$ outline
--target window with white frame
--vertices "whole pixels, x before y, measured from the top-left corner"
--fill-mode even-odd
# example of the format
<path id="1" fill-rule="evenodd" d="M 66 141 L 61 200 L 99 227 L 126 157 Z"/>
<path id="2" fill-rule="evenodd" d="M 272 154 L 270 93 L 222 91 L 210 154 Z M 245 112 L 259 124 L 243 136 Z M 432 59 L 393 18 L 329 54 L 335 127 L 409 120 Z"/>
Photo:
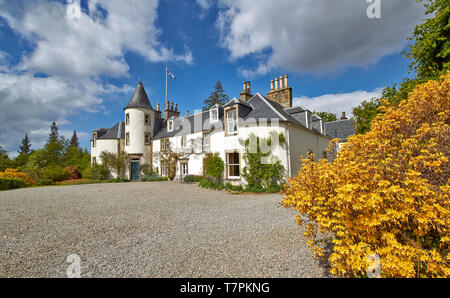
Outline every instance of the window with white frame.
<path id="1" fill-rule="evenodd" d="M 126 125 L 129 125 L 130 123 L 130 116 L 127 112 L 126 117 Z"/>
<path id="2" fill-rule="evenodd" d="M 227 153 L 226 159 L 227 163 L 227 175 L 229 179 L 233 179 L 240 178 L 240 159 L 239 154 L 238 152 L 234 152 L 232 153 Z"/>
<path id="3" fill-rule="evenodd" d="M 226 113 L 226 129 L 228 134 L 236 134 L 237 132 L 237 110 L 235 107 L 234 109 L 228 110 Z"/>
<path id="4" fill-rule="evenodd" d="M 161 170 L 161 176 L 167 176 L 168 174 L 168 169 L 167 162 L 163 161 L 160 162 Z"/>
<path id="5" fill-rule="evenodd" d="M 127 131 L 126 136 L 126 144 L 127 146 L 130 145 L 130 135 Z"/>
<path id="6" fill-rule="evenodd" d="M 161 151 L 165 151 L 169 150 L 169 145 L 170 145 L 169 141 L 170 143 L 169 139 L 161 139 L 160 142 L 161 147 L 160 145 L 160 147 Z"/>
<path id="7" fill-rule="evenodd" d="M 96 147 L 97 137 L 97 133 L 93 133 L 92 140 L 93 147 Z"/>
<path id="8" fill-rule="evenodd" d="M 173 130 L 173 120 L 169 120 L 168 123 L 167 128 L 169 132 L 172 132 Z"/>
<path id="9" fill-rule="evenodd" d="M 210 122 L 212 123 L 217 122 L 219 121 L 219 117 L 218 108 L 214 108 L 216 109 L 211 109 L 210 112 Z"/>
<path id="10" fill-rule="evenodd" d="M 209 148 L 210 144 L 210 134 L 208 133 L 204 133 L 203 136 L 203 143 L 202 141 L 203 148 L 204 150 L 208 148 Z"/>
<path id="11" fill-rule="evenodd" d="M 150 125 L 150 117 L 147 113 L 145 116 L 145 120 L 144 121 L 145 125 Z"/>
<path id="12" fill-rule="evenodd" d="M 181 175 L 188 175 L 188 162 L 186 161 L 181 161 L 180 164 Z"/>
<path id="13" fill-rule="evenodd" d="M 187 146 L 187 136 L 181 136 L 181 147 L 184 148 Z"/>

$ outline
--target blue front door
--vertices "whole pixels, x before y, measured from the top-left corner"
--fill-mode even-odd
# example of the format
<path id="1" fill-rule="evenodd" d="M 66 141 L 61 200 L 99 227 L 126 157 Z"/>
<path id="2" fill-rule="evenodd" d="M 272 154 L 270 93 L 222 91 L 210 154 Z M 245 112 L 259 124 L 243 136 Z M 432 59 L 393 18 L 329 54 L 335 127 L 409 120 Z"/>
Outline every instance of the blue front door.
<path id="1" fill-rule="evenodd" d="M 140 162 L 138 161 L 131 161 L 131 180 L 134 181 L 139 180 L 140 178 L 140 172 L 139 170 L 140 166 Z"/>

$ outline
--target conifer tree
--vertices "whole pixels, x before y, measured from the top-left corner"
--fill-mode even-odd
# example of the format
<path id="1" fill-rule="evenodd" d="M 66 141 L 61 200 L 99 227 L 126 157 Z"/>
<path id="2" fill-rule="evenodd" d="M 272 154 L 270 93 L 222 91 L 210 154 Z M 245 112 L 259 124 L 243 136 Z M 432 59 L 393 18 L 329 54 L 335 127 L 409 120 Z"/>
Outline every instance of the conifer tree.
<path id="1" fill-rule="evenodd" d="M 54 120 L 51 125 L 49 137 L 49 142 L 52 141 L 57 141 L 59 136 L 58 130 L 58 126 L 57 128 L 56 124 Z"/>
<path id="2" fill-rule="evenodd" d="M 220 80 L 216 83 L 215 87 L 215 91 L 211 92 L 208 98 L 204 100 L 204 103 L 203 110 L 207 110 L 209 109 L 216 104 L 224 105 L 224 104 L 228 102 L 229 98 L 227 94 L 225 92 L 220 81 Z"/>
<path id="3" fill-rule="evenodd" d="M 20 148 L 19 146 L 20 150 L 18 151 L 19 153 L 20 154 L 29 154 L 31 151 L 31 142 L 30 137 L 29 139 L 27 132 L 25 136 L 23 139 Z"/>
<path id="4" fill-rule="evenodd" d="M 77 147 L 77 148 L 79 147 L 79 143 L 78 138 L 76 132 L 76 130 L 74 130 L 74 132 L 71 138 L 70 142 L 70 146 L 73 147 Z"/>

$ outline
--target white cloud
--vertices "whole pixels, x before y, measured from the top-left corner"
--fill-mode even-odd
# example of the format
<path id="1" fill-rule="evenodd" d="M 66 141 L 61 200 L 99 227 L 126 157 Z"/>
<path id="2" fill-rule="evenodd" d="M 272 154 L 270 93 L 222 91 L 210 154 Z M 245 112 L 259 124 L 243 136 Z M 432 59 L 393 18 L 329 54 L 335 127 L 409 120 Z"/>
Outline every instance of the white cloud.
<path id="1" fill-rule="evenodd" d="M 229 51 L 231 61 L 252 55 L 259 61 L 256 69 L 241 69 L 242 74 L 248 76 L 266 73 L 274 69 L 281 68 L 286 70 L 307 73 L 327 73 L 341 70 L 347 67 L 361 67 L 378 61 L 384 56 L 401 51 L 407 43 L 406 38 L 424 17 L 424 7 L 415 1 L 382 0 L 382 19 L 368 19 L 366 12 L 369 5 L 365 0 L 282 0 L 278 1 L 266 0 L 253 1 L 241 0 L 220 0 L 221 9 L 216 23 L 221 35 L 221 45 Z"/>
<path id="2" fill-rule="evenodd" d="M 185 45 L 183 54 L 178 54 L 160 41 L 161 30 L 156 27 L 158 0 L 88 0 L 88 10 L 82 10 L 80 18 L 68 18 L 66 14 L 66 4 L 59 2 L 46 0 L 32 1 L 14 1 L 0 0 L 0 16 L 10 28 L 30 46 L 24 53 L 19 64 L 15 65 L 7 64 L 8 53 L 0 50 L 0 145 L 14 153 L 26 132 L 32 137 L 33 148 L 38 148 L 47 140 L 50 121 L 56 121 L 58 126 L 69 125 L 68 117 L 78 113 L 109 113 L 103 105 L 103 96 L 113 99 L 125 93 L 128 95 L 135 89 L 129 85 L 119 86 L 104 83 L 103 78 L 127 76 L 129 68 L 124 55 L 131 50 L 151 62 L 174 61 L 191 64 L 194 60 L 190 51 Z M 79 137 L 83 138 L 85 132 L 80 132 Z M 36 77 L 36 73 L 47 75 Z"/>
<path id="3" fill-rule="evenodd" d="M 80 18 L 67 18 L 66 13 L 66 5 L 57 2 L 41 0 L 24 2 L 21 11 L 16 6 L 2 2 L 0 14 L 15 31 L 35 45 L 34 51 L 24 57 L 21 68 L 37 72 L 68 77 L 80 77 L 104 75 L 118 77 L 128 74 L 129 67 L 124 57 L 126 51 L 136 52 L 151 62 L 174 61 L 180 61 L 190 64 L 193 60 L 192 53 L 186 47 L 186 53 L 181 55 L 175 54 L 173 50 L 162 45 L 159 39 L 161 32 L 155 25 L 156 24 L 158 0 L 133 0 L 129 1 L 115 0 L 92 0 L 88 2 L 89 11 L 82 11 Z M 106 11 L 106 16 L 102 15 L 102 11 Z"/>
<path id="4" fill-rule="evenodd" d="M 18 146 L 25 133 L 29 133 L 32 138 L 34 148 L 39 148 L 47 139 L 51 122 L 56 120 L 58 127 L 69 123 L 67 118 L 78 113 L 94 113 L 105 110 L 100 96 L 107 94 L 128 93 L 134 88 L 127 85 L 120 87 L 111 86 L 93 82 L 87 79 L 69 82 L 56 77 L 38 78 L 28 74 L 21 75 L 0 73 L 0 124 L 2 128 L 0 132 L 0 145 L 10 151 L 14 151 Z M 78 136 L 83 137 L 83 131 Z"/>
<path id="5" fill-rule="evenodd" d="M 197 3 L 203 10 L 207 10 L 211 8 L 214 2 L 213 0 L 196 0 Z"/>
<path id="6" fill-rule="evenodd" d="M 312 111 L 323 112 L 331 112 L 335 114 L 339 117 L 343 113 L 341 112 L 346 112 L 346 115 L 352 116 L 352 108 L 358 106 L 361 102 L 365 100 L 369 100 L 373 98 L 380 97 L 382 92 L 383 88 L 379 88 L 372 91 L 366 91 L 360 90 L 353 92 L 349 93 L 331 94 L 326 94 L 321 96 L 315 97 L 298 97 L 293 99 L 293 106 L 299 105 L 304 107 Z"/>

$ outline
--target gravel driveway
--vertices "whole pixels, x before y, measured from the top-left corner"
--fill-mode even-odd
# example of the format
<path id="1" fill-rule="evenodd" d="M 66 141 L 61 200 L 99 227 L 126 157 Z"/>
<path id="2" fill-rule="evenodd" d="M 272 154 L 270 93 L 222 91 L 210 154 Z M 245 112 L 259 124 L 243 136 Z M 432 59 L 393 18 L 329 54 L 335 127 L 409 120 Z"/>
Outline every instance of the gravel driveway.
<path id="1" fill-rule="evenodd" d="M 266 195 L 232 195 L 228 193 L 203 189 L 197 186 L 168 182 L 149 182 L 143 183 L 99 184 L 57 187 L 42 187 L 0 192 L 0 277 L 65 277 L 67 268 L 66 258 L 71 254 L 78 254 L 81 258 L 81 277 L 321 277 L 327 275 L 307 247 L 302 229 L 295 224 L 293 211 L 286 209 L 279 205 L 281 198 L 280 194 Z"/>

